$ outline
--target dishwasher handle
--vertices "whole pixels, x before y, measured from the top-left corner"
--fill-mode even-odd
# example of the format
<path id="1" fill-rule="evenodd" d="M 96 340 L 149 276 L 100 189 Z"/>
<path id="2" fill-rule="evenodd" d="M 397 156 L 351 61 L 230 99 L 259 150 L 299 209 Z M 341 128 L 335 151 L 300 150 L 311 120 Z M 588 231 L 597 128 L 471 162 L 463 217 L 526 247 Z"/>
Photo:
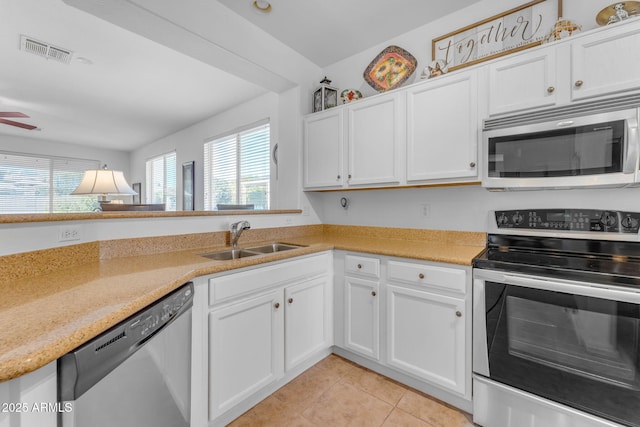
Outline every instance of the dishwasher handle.
<path id="1" fill-rule="evenodd" d="M 87 391 L 141 348 L 152 338 L 172 323 L 179 317 L 189 311 L 193 304 L 193 296 L 194 292 L 193 283 L 189 282 L 177 290 L 150 305 L 91 340 L 61 357 L 58 361 L 58 393 L 59 401 L 68 401 L 75 400 Z"/>

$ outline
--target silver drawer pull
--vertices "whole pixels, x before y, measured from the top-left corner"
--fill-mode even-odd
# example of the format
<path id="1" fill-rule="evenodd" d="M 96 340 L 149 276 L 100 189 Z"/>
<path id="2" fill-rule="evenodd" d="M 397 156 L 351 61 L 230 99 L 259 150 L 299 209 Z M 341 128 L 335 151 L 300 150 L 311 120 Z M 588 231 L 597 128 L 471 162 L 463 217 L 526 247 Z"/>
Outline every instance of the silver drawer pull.
<path id="1" fill-rule="evenodd" d="M 371 294 L 371 295 L 375 297 L 377 295 L 376 291 L 372 291 Z"/>
<path id="2" fill-rule="evenodd" d="M 456 311 L 456 313 L 455 313 L 457 317 L 462 317 L 462 313 L 460 311 Z"/>
<path id="3" fill-rule="evenodd" d="M 357 268 L 360 269 L 362 269 L 362 265 L 361 264 L 357 264 Z"/>
<path id="4" fill-rule="evenodd" d="M 418 277 L 420 278 L 418 279 L 424 279 L 425 277 L 426 276 L 422 273 L 419 273 Z"/>

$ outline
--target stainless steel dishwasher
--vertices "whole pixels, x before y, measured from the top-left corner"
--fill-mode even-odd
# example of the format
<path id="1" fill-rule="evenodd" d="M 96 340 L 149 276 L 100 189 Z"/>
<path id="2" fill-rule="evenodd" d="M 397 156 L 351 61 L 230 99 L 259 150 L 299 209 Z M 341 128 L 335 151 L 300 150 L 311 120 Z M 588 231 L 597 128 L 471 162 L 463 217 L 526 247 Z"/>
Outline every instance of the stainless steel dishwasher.
<path id="1" fill-rule="evenodd" d="M 193 303 L 193 283 L 188 283 L 83 345 L 68 353 L 58 360 L 58 401 L 72 403 L 72 410 L 60 414 L 59 426 L 64 427 L 152 427 L 181 427 L 190 425 L 190 406 L 191 310 Z"/>

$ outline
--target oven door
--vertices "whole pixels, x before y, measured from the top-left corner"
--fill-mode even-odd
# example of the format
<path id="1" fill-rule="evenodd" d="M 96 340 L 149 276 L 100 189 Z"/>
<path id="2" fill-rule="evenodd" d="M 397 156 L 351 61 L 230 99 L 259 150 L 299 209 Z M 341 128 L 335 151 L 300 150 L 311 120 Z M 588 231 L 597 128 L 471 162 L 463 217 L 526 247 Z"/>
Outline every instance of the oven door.
<path id="1" fill-rule="evenodd" d="M 640 294 L 637 290 L 596 284 L 538 277 L 487 270 L 474 270 L 474 372 L 495 381 L 603 418 L 629 426 L 640 426 Z"/>

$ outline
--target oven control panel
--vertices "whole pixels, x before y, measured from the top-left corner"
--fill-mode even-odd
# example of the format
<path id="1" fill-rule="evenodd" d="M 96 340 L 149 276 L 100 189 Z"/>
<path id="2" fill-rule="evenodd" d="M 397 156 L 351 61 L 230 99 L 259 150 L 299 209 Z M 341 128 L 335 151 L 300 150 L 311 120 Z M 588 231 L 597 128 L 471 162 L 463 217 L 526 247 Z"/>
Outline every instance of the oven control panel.
<path id="1" fill-rule="evenodd" d="M 604 210 L 574 209 L 538 209 L 536 210 L 517 210 L 495 211 L 495 219 L 497 227 L 501 229 L 514 229 L 545 230 L 595 232 L 632 233 L 637 234 L 640 228 L 640 213 Z"/>

